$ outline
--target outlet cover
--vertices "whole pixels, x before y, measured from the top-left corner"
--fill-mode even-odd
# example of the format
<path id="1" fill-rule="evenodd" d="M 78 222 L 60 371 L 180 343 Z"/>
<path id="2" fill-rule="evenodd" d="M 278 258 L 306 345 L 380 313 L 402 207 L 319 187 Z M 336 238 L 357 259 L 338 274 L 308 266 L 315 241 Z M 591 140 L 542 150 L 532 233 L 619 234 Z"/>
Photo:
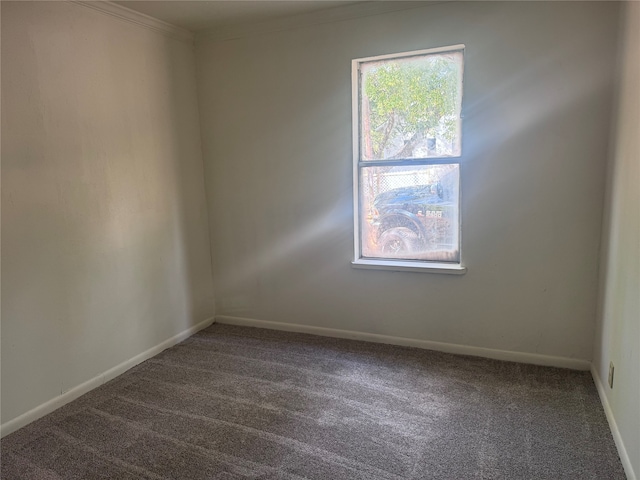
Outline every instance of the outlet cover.
<path id="1" fill-rule="evenodd" d="M 613 362 L 610 362 L 609 368 L 608 383 L 610 388 L 613 389 L 614 374 L 614 370 L 615 368 Z"/>

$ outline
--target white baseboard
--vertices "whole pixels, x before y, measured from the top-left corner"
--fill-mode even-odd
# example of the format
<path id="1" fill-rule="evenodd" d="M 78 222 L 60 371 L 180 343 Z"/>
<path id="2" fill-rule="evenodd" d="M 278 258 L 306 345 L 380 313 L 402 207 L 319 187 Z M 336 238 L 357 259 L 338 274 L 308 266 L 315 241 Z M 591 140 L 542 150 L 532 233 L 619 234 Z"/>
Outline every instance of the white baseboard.
<path id="1" fill-rule="evenodd" d="M 0 425 L 0 438 L 5 436 L 50 413 L 84 394 L 113 379 L 135 366 L 182 341 L 215 322 L 215 318 L 210 318 L 192 327 L 185 330 L 157 345 L 75 387 L 27 412 L 7 422 Z"/>
<path id="2" fill-rule="evenodd" d="M 507 361 L 588 371 L 591 364 L 588 360 L 520 352 L 508 351 L 479 347 L 415 339 L 321 327 L 285 323 L 222 315 L 216 315 L 216 323 L 243 326 L 247 326 L 286 331 L 313 334 L 322 336 L 342 338 L 397 345 L 414 347 L 443 352 L 488 358 Z"/>
<path id="3" fill-rule="evenodd" d="M 614 415 L 607 398 L 604 384 L 602 382 L 595 366 L 592 364 L 591 369 L 591 373 L 595 384 L 613 436 L 620 458 L 628 480 L 637 480 L 637 477 L 635 473 L 616 422 Z"/>

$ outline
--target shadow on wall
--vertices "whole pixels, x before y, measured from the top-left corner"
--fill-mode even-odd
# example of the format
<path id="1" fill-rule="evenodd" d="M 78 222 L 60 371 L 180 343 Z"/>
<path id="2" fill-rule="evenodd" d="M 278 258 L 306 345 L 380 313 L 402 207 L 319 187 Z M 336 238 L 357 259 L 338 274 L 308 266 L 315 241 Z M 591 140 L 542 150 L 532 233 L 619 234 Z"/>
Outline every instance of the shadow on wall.
<path id="1" fill-rule="evenodd" d="M 4 423 L 133 357 L 213 315 L 212 284 L 199 133 L 194 61 L 192 47 L 69 2 L 2 2 L 2 376 L 2 419 Z"/>

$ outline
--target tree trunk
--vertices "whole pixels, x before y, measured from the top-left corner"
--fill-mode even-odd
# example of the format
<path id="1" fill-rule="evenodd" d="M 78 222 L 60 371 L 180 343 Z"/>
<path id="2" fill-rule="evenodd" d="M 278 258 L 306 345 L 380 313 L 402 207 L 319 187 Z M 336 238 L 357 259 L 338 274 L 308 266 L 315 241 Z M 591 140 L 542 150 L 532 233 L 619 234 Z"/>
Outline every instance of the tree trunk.
<path id="1" fill-rule="evenodd" d="M 422 134 L 418 131 L 407 141 L 405 143 L 401 151 L 396 154 L 392 158 L 396 159 L 403 158 L 409 158 L 413 155 L 413 151 L 417 145 L 422 139 Z"/>

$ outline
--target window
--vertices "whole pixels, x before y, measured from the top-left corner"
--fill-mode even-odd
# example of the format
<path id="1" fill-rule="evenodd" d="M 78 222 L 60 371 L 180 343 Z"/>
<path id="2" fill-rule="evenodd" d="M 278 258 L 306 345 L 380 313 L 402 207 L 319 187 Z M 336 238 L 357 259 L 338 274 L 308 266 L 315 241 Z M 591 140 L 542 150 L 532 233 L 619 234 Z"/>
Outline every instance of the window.
<path id="1" fill-rule="evenodd" d="M 457 273 L 464 270 L 460 264 L 460 179 L 462 82 L 464 45 L 353 60 L 354 201 L 355 209 L 355 266 L 401 269 L 419 268 Z"/>

